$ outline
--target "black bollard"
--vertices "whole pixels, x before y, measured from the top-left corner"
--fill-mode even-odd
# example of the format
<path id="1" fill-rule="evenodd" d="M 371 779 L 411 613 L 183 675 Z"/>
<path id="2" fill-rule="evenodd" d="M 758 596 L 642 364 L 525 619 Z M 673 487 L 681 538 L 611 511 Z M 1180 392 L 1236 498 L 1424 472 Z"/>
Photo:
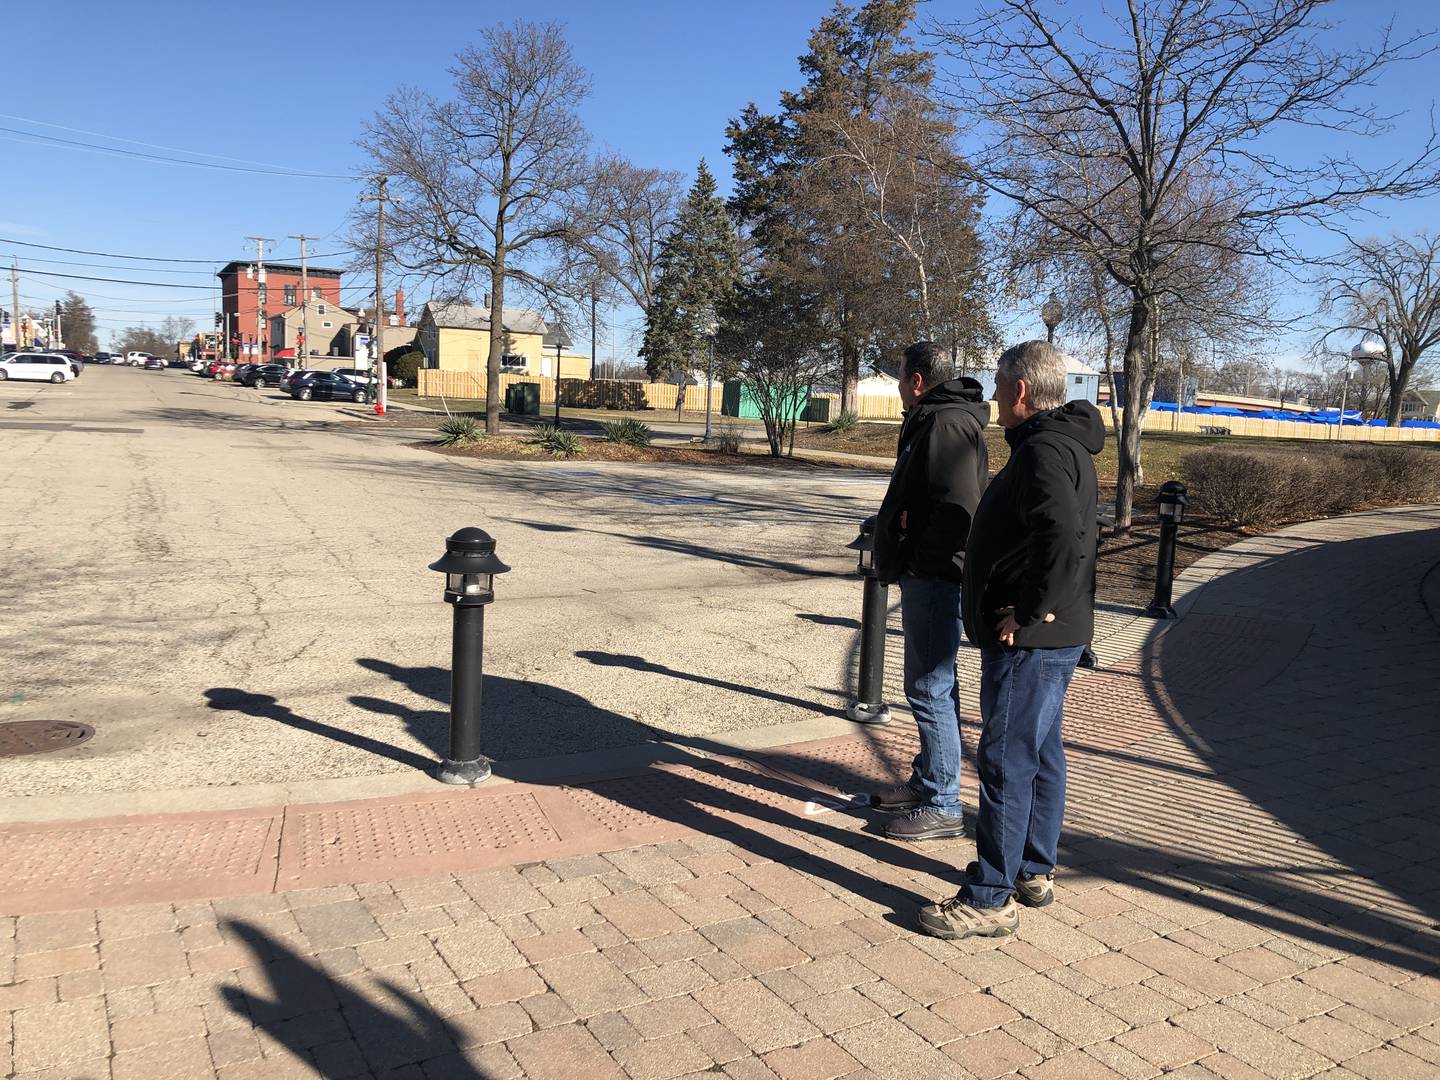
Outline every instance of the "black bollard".
<path id="1" fill-rule="evenodd" d="M 1185 507 L 1188 503 L 1187 488 L 1182 482 L 1173 480 L 1163 483 L 1156 499 L 1160 524 L 1160 534 L 1157 554 L 1156 583 L 1153 599 L 1145 614 L 1151 618 L 1168 619 L 1177 617 L 1172 602 L 1175 549 L 1179 525 L 1183 520 Z"/>
<path id="2" fill-rule="evenodd" d="M 429 567 L 446 574 L 445 601 L 453 606 L 450 742 L 448 755 L 440 764 L 436 776 L 443 783 L 475 785 L 491 776 L 490 762 L 481 752 L 481 708 L 483 672 L 484 607 L 494 600 L 493 577 L 510 569 L 495 556 L 495 541 L 480 528 L 466 527 L 449 536 L 445 555 Z"/>
<path id="3" fill-rule="evenodd" d="M 890 710 L 883 701 L 885 655 L 888 609 L 888 586 L 879 581 L 874 571 L 873 547 L 876 518 L 871 517 L 862 522 L 859 536 L 848 546 L 859 552 L 858 571 L 864 580 L 860 640 L 859 672 L 857 700 L 847 710 L 848 717 L 857 723 L 884 724 L 890 721 Z"/>

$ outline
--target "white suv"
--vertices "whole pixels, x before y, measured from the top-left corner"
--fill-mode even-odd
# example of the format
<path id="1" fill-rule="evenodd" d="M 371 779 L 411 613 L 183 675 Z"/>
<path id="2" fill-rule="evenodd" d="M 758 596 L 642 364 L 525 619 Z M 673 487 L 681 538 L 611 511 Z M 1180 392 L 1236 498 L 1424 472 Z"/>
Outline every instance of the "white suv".
<path id="1" fill-rule="evenodd" d="M 10 379 L 44 381 L 60 383 L 72 380 L 76 377 L 66 356 L 55 354 L 19 352 L 5 355 L 0 361 L 0 381 Z"/>

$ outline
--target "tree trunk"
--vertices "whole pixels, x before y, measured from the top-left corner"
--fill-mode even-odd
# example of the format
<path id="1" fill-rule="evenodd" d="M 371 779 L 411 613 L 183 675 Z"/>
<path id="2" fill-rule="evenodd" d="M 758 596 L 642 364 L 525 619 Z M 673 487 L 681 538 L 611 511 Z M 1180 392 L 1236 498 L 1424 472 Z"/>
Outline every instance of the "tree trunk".
<path id="1" fill-rule="evenodd" d="M 677 394 L 676 417 L 677 422 L 681 421 L 686 390 L 687 378 L 683 371 L 677 380 Z"/>
<path id="2" fill-rule="evenodd" d="M 498 434 L 501 410 L 500 391 L 500 371 L 505 337 L 503 315 L 505 272 L 505 254 L 497 239 L 495 258 L 492 266 L 491 279 L 490 327 L 486 379 L 486 402 L 485 429 L 487 434 Z"/>
<path id="3" fill-rule="evenodd" d="M 858 351 L 851 342 L 846 341 L 842 343 L 842 365 L 840 413 L 858 412 L 858 394 L 859 360 Z"/>
<path id="4" fill-rule="evenodd" d="M 1136 294 L 1133 299 L 1124 356 L 1125 398 L 1118 449 L 1115 521 L 1117 535 L 1128 535 L 1132 522 L 1134 497 L 1139 478 L 1140 440 L 1143 417 L 1143 395 L 1142 374 L 1147 347 L 1146 332 L 1149 312 L 1147 302 Z"/>

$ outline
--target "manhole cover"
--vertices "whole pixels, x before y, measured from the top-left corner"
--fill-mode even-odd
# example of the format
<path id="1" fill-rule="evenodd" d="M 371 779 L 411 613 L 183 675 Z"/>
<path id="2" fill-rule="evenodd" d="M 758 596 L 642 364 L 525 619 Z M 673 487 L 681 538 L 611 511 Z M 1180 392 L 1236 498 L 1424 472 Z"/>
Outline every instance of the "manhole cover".
<path id="1" fill-rule="evenodd" d="M 19 721 L 0 724 L 0 757 L 10 757 L 54 751 L 82 744 L 94 736 L 94 729 L 86 724 L 62 721 Z"/>

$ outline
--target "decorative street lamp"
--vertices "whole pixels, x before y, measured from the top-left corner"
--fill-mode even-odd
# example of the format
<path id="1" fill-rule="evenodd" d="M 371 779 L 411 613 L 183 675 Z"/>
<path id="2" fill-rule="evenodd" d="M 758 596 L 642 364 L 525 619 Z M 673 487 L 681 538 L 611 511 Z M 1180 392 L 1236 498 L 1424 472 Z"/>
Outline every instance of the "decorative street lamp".
<path id="1" fill-rule="evenodd" d="M 480 752 L 480 728 L 483 663 L 484 607 L 494 600 L 493 577 L 510 569 L 495 556 L 496 541 L 482 529 L 466 526 L 447 538 L 445 555 L 428 567 L 446 574 L 445 601 L 453 606 L 451 705 L 449 755 L 441 763 L 435 776 L 443 783 L 476 785 L 491 776 L 490 762 Z"/>
<path id="2" fill-rule="evenodd" d="M 1055 330 L 1062 320 L 1064 314 L 1062 306 L 1052 291 L 1041 307 L 1041 316 L 1047 331 L 1047 341 L 1053 345 L 1055 337 Z"/>
<path id="3" fill-rule="evenodd" d="M 1156 498 L 1160 527 L 1155 592 L 1151 603 L 1145 614 L 1151 618 L 1168 619 L 1177 617 L 1172 602 L 1175 549 L 1179 525 L 1183 522 L 1185 510 L 1188 501 L 1186 484 L 1172 480 L 1163 483 Z"/>
<path id="4" fill-rule="evenodd" d="M 884 724 L 890 721 L 890 710 L 883 700 L 883 690 L 887 615 L 888 609 L 888 586 L 879 581 L 874 568 L 874 536 L 877 518 L 872 516 L 861 522 L 859 536 L 847 546 L 858 553 L 857 571 L 864 578 L 859 663 L 859 682 L 857 700 L 847 710 L 848 717 L 855 722 L 870 724 Z"/>
<path id="5" fill-rule="evenodd" d="M 704 441 L 708 444 L 711 438 L 713 376 L 715 340 L 719 327 L 718 321 L 712 318 L 708 322 L 705 330 L 708 341 L 708 351 L 706 387 L 706 407 Z"/>

